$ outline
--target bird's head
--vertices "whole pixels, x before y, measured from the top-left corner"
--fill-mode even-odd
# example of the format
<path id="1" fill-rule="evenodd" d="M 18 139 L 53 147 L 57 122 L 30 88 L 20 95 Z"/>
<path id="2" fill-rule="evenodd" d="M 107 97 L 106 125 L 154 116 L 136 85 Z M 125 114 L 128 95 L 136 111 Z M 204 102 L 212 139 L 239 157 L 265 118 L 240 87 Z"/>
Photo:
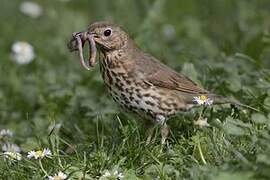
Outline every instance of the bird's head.
<path id="1" fill-rule="evenodd" d="M 91 35 L 92 34 L 94 40 L 101 50 L 106 51 L 111 51 L 120 49 L 124 47 L 125 47 L 128 42 L 128 36 L 126 32 L 124 31 L 118 26 L 111 23 L 105 22 L 97 22 L 92 24 L 88 27 L 88 31 Z"/>
<path id="2" fill-rule="evenodd" d="M 130 46 L 128 45 L 133 45 L 132 41 L 130 41 L 128 36 L 126 32 L 124 31 L 118 26 L 111 23 L 105 22 L 98 22 L 91 24 L 86 31 L 80 32 L 76 32 L 72 33 L 72 37 L 67 45 L 70 51 L 79 51 L 80 63 L 81 61 L 82 66 L 89 70 L 90 70 L 90 65 L 92 68 L 95 64 L 96 58 L 96 45 L 99 47 L 102 52 L 106 54 L 106 53 L 116 51 Z M 88 65 L 85 63 L 83 55 L 83 49 L 85 42 L 88 42 L 90 47 L 89 52 L 90 56 L 88 59 Z"/>

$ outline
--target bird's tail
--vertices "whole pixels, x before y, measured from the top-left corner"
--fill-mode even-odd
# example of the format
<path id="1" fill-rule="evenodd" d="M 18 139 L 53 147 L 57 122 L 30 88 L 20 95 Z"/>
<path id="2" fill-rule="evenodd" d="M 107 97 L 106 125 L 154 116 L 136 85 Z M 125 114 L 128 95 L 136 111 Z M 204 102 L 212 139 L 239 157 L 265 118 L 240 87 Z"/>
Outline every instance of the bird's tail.
<path id="1" fill-rule="evenodd" d="M 259 112 L 259 110 L 255 108 L 248 105 L 242 103 L 236 100 L 232 100 L 228 98 L 221 96 L 216 95 L 215 97 L 214 95 L 214 104 L 229 104 L 237 106 L 239 106 Z"/>

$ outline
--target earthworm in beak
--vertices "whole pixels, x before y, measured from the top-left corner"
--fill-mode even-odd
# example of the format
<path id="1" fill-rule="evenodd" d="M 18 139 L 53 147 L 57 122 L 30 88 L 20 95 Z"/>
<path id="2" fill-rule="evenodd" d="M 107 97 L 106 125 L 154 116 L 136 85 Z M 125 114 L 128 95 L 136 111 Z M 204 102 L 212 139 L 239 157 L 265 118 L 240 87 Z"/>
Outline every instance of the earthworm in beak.
<path id="1" fill-rule="evenodd" d="M 91 67 L 95 67 L 94 66 L 96 62 L 96 50 L 97 52 L 96 47 L 96 45 L 94 40 L 93 35 L 90 34 L 89 33 L 87 38 L 89 43 L 89 55 L 90 53 L 89 60 L 89 64 Z"/>
<path id="2" fill-rule="evenodd" d="M 95 65 L 96 61 L 96 45 L 92 35 L 87 32 L 80 32 L 76 33 L 73 33 L 72 36 L 73 37 L 68 44 L 68 49 L 69 47 L 70 51 L 79 51 L 79 56 L 81 65 L 86 69 L 89 70 Z M 88 64 L 85 62 L 83 54 L 83 47 L 86 41 L 88 41 L 89 45 L 89 53 Z"/>

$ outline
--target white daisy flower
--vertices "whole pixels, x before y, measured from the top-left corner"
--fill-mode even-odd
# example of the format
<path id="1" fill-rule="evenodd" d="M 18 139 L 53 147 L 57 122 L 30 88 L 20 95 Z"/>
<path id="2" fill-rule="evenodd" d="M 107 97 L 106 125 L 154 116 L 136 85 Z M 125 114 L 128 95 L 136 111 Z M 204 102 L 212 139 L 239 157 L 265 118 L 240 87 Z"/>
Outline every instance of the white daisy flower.
<path id="1" fill-rule="evenodd" d="M 63 180 L 67 179 L 67 175 L 64 173 L 60 171 L 59 170 L 58 174 L 54 174 L 54 176 L 49 176 L 48 179 L 51 180 Z"/>
<path id="2" fill-rule="evenodd" d="M 117 170 L 114 172 L 114 176 L 115 176 L 119 179 L 123 179 L 124 177 L 124 176 L 121 172 L 120 174 Z"/>
<path id="3" fill-rule="evenodd" d="M 51 149 L 46 148 L 45 149 L 36 151 L 32 151 L 28 152 L 27 158 L 32 159 L 30 158 L 41 159 L 45 157 L 46 157 L 50 158 L 52 154 L 50 150 Z"/>
<path id="4" fill-rule="evenodd" d="M 172 40 L 175 38 L 176 34 L 174 26 L 170 24 L 167 24 L 163 26 L 162 30 L 163 34 L 167 39 Z"/>
<path id="5" fill-rule="evenodd" d="M 42 7 L 38 4 L 34 2 L 30 1 L 25 1 L 21 3 L 20 7 L 20 11 L 24 14 L 32 18 L 36 18 L 40 17 L 43 13 L 43 11 Z"/>
<path id="6" fill-rule="evenodd" d="M 47 157 L 52 155 L 51 150 L 47 148 L 46 147 L 43 151 L 44 156 L 48 156 Z"/>
<path id="7" fill-rule="evenodd" d="M 208 98 L 205 103 L 205 105 L 209 106 L 213 104 L 213 99 L 210 99 Z"/>
<path id="8" fill-rule="evenodd" d="M 28 153 L 27 158 L 29 158 L 29 159 L 34 157 L 36 160 L 38 158 L 37 154 L 38 154 L 36 151 L 31 151 L 29 152 Z M 39 151 L 39 154 L 43 154 L 42 153 L 42 151 Z"/>
<path id="9" fill-rule="evenodd" d="M 27 42 L 21 41 L 17 41 L 19 42 L 15 42 L 12 46 L 13 59 L 19 64 L 27 64 L 31 62 L 34 59 L 35 55 L 33 46 Z"/>
<path id="10" fill-rule="evenodd" d="M 194 122 L 194 125 L 196 125 L 200 127 L 200 128 L 205 127 L 209 127 L 210 126 L 207 121 L 207 118 L 199 118 L 198 120 Z"/>
<path id="11" fill-rule="evenodd" d="M 12 137 L 13 136 L 13 132 L 11 130 L 7 129 L 4 129 L 0 130 L 0 136 L 4 137 L 5 136 Z"/>
<path id="12" fill-rule="evenodd" d="M 193 100 L 195 102 L 199 105 L 204 105 L 209 106 L 213 104 L 213 100 L 204 95 L 199 95 L 201 96 L 195 96 Z"/>
<path id="13" fill-rule="evenodd" d="M 111 174 L 107 169 L 102 177 L 110 177 L 111 175 Z"/>
<path id="14" fill-rule="evenodd" d="M 21 152 L 21 149 L 18 145 L 9 143 L 5 143 L 2 147 L 2 150 L 8 152 L 6 151 L 13 152 L 19 152 L 17 153 Z"/>
<path id="15" fill-rule="evenodd" d="M 105 172 L 101 177 L 101 179 L 105 178 L 114 179 L 120 179 L 120 180 L 124 178 L 124 175 L 121 173 L 120 173 L 116 170 L 112 173 L 107 170 Z"/>
<path id="16" fill-rule="evenodd" d="M 6 151 L 8 152 L 4 152 L 3 154 L 5 158 L 11 160 L 15 160 L 16 162 L 16 160 L 20 161 L 22 159 L 22 155 L 20 153 L 16 152 L 12 152 Z"/>

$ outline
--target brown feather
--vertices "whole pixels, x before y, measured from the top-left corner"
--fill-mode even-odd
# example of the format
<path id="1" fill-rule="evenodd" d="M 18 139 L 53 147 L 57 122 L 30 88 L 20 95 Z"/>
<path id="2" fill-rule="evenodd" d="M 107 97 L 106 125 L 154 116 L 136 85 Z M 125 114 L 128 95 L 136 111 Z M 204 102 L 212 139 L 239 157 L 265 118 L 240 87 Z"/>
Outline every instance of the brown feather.
<path id="1" fill-rule="evenodd" d="M 172 69 L 167 66 L 166 66 L 159 61 L 157 59 L 150 55 L 142 52 L 140 49 L 136 49 L 136 51 L 133 50 L 133 55 L 132 59 L 136 59 L 135 66 L 135 73 L 141 73 L 136 75 L 141 76 L 147 81 L 147 82 L 153 84 L 155 86 L 183 92 L 187 93 L 196 94 L 209 94 L 210 92 L 200 87 L 194 82 L 187 77 L 183 75 L 178 73 Z"/>

